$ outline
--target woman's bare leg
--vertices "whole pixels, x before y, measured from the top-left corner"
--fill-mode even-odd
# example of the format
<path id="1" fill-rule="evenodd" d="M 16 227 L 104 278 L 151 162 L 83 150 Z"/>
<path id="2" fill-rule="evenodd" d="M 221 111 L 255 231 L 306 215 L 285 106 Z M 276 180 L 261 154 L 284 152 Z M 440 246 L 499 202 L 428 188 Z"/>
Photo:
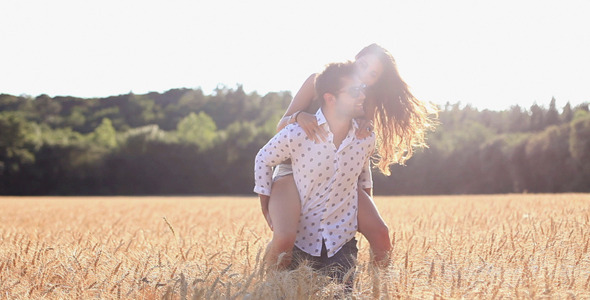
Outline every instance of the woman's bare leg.
<path id="1" fill-rule="evenodd" d="M 292 251 L 295 241 L 300 216 L 301 206 L 299 195 L 294 179 L 292 175 L 287 175 L 276 179 L 272 186 L 269 204 L 269 213 L 272 224 L 273 236 L 272 240 L 269 245 L 266 257 L 266 262 L 271 266 L 277 266 L 279 269 L 287 267 L 291 263 Z M 282 256 L 280 261 L 277 260 L 282 253 L 286 253 Z"/>
<path id="2" fill-rule="evenodd" d="M 375 264 L 382 266 L 387 266 L 389 263 L 389 257 L 391 250 L 391 243 L 389 234 L 389 230 L 383 219 L 381 217 L 372 199 L 365 190 L 359 188 L 358 207 L 358 218 L 359 232 L 361 232 L 369 242 L 374 256 Z"/>

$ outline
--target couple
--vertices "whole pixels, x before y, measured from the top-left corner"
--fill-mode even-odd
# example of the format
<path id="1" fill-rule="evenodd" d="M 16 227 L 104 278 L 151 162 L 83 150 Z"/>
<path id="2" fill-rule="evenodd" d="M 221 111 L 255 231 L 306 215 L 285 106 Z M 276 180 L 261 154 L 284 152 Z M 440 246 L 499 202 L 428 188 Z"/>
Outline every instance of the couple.
<path id="1" fill-rule="evenodd" d="M 388 176 L 391 163 L 403 163 L 412 155 L 414 146 L 424 146 L 424 133 L 432 123 L 427 106 L 415 98 L 399 75 L 394 59 L 388 51 L 375 43 L 362 49 L 352 62 L 329 64 L 323 72 L 309 77 L 294 98 L 278 126 L 280 131 L 258 152 L 255 162 L 255 192 L 259 194 L 263 213 L 274 234 L 266 258 L 266 262 L 279 268 L 294 268 L 300 260 L 305 259 L 318 269 L 336 271 L 328 274 L 342 282 L 345 274 L 353 267 L 357 252 L 355 236 L 357 229 L 369 240 L 376 265 L 388 265 L 391 244 L 388 229 L 372 201 L 372 181 L 369 158 L 378 156 L 377 167 Z M 352 283 L 350 276 L 345 285 L 350 287 Z"/>

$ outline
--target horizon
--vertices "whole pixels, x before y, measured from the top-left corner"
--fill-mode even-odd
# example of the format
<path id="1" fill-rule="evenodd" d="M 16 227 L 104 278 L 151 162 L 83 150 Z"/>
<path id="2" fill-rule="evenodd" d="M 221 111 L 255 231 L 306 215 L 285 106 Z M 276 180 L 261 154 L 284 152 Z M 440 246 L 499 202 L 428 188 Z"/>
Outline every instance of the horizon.
<path id="1" fill-rule="evenodd" d="M 184 89 L 191 90 L 201 90 L 205 96 L 213 96 L 215 91 L 212 91 L 208 93 L 199 87 L 193 88 L 182 87 L 178 88 L 173 88 L 162 91 L 150 91 L 143 93 L 136 93 L 132 91 L 99 97 L 81 97 L 70 95 L 49 95 L 44 93 L 37 95 L 22 94 L 18 95 L 9 94 L 0 92 L 0 95 L 8 95 L 18 97 L 22 97 L 34 100 L 38 97 L 45 95 L 51 98 L 69 98 L 69 97 L 83 100 L 94 99 L 106 99 L 106 98 L 122 96 L 131 94 L 138 95 L 148 95 L 152 93 L 156 93 L 162 95 L 173 90 L 180 90 Z M 541 108 L 548 109 L 550 105 L 551 99 L 545 103 L 534 102 L 529 106 L 524 106 L 518 103 L 506 108 L 500 109 L 480 108 L 468 103 L 456 102 L 438 103 L 434 103 L 439 109 L 444 110 L 445 105 L 458 105 L 460 109 L 464 109 L 468 106 L 479 111 L 489 110 L 498 112 L 510 110 L 513 106 L 519 106 L 524 111 L 530 111 L 531 106 L 536 105 L 540 106 Z M 292 93 L 289 91 L 271 91 L 262 94 L 255 90 L 248 91 L 242 87 L 247 96 L 255 94 L 262 97 L 269 93 Z M 241 86 L 238 83 L 234 88 L 219 84 L 217 88 L 235 91 Z M 569 103 L 572 109 L 579 106 L 590 106 L 590 101 L 575 104 Z M 556 98 L 556 110 L 561 113 L 568 102 L 558 106 Z"/>

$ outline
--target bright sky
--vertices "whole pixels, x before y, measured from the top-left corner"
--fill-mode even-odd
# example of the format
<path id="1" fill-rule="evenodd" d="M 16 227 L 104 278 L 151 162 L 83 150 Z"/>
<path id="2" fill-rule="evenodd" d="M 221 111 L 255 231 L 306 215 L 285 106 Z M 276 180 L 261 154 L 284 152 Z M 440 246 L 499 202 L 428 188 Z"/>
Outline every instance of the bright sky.
<path id="1" fill-rule="evenodd" d="M 208 95 L 219 84 L 234 88 L 241 83 L 246 91 L 262 93 L 289 90 L 294 94 L 309 74 L 321 70 L 326 63 L 351 59 L 362 47 L 375 42 L 387 48 L 396 58 L 401 75 L 420 99 L 438 104 L 462 102 L 483 109 L 507 109 L 516 103 L 528 109 L 535 102 L 546 107 L 554 96 L 560 109 L 569 101 L 573 105 L 590 101 L 590 1 L 502 0 L 489 1 L 467 0 L 430 1 L 418 0 L 367 0 L 363 1 L 315 0 L 280 1 L 276 0 L 204 0 L 182 1 L 111 0 L 91 1 L 1 0 L 0 9 L 0 92 L 16 95 L 70 95 L 80 97 L 101 97 L 129 93 L 163 92 L 173 88 L 202 88 Z"/>

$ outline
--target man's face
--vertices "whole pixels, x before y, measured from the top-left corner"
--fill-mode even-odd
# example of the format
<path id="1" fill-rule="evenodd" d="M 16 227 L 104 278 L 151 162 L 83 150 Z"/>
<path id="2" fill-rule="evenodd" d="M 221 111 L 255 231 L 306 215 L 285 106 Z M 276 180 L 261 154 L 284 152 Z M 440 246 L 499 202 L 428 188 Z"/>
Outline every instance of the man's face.
<path id="1" fill-rule="evenodd" d="M 363 117 L 365 113 L 363 104 L 365 99 L 365 85 L 358 79 L 345 78 L 342 81 L 344 84 L 336 96 L 336 107 L 337 111 L 345 117 L 356 118 Z"/>

